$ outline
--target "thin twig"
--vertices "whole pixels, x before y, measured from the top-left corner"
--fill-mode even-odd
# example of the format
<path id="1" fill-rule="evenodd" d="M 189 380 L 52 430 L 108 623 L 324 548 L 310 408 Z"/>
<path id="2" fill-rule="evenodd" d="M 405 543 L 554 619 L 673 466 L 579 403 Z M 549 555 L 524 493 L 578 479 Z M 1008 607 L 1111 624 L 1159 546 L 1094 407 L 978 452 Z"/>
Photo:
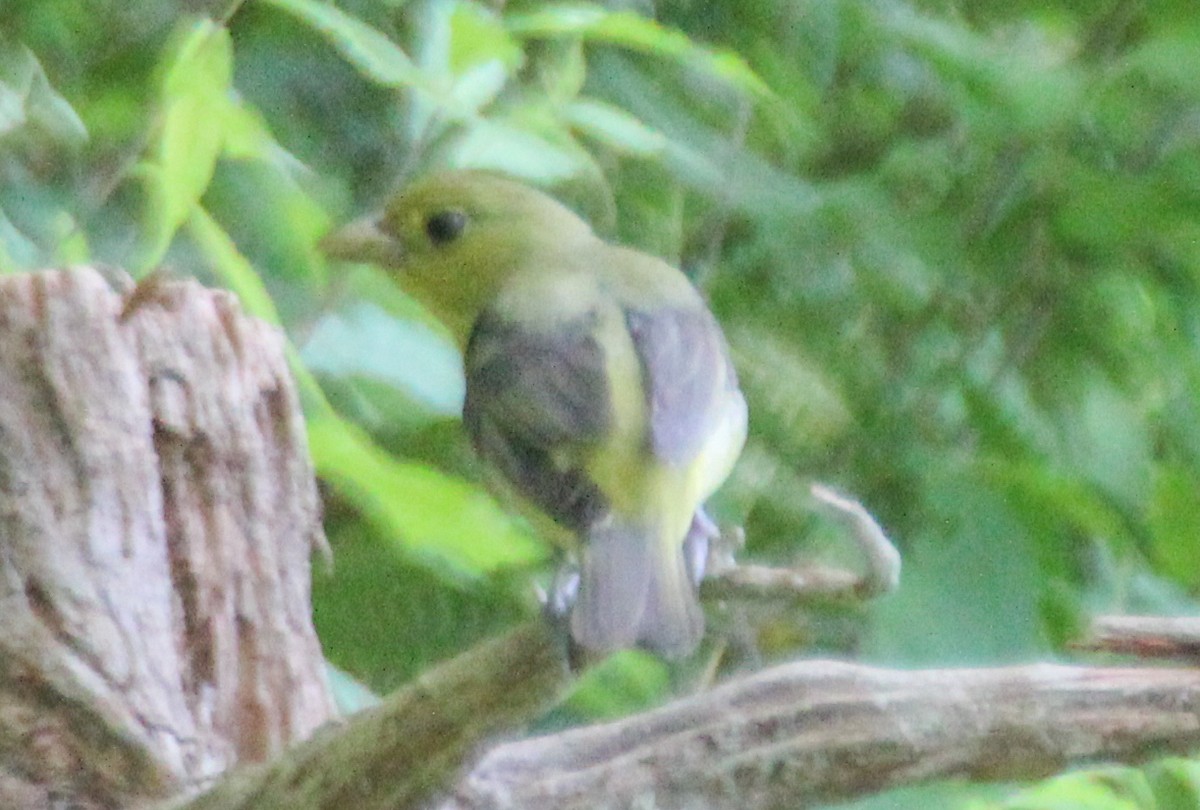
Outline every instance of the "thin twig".
<path id="1" fill-rule="evenodd" d="M 1088 638 L 1074 645 L 1076 649 L 1130 655 L 1139 657 L 1193 661 L 1200 661 L 1200 618 L 1129 616 L 1102 616 L 1093 620 Z"/>
<path id="2" fill-rule="evenodd" d="M 736 599 L 756 601 L 783 599 L 797 603 L 857 602 L 889 593 L 899 586 L 901 559 L 898 551 L 872 516 L 858 501 L 838 493 L 824 484 L 814 483 L 809 490 L 817 503 L 847 527 L 864 560 L 864 571 L 859 573 L 823 565 L 783 567 L 721 563 L 702 586 L 702 595 L 707 599 Z M 727 555 L 718 550 L 718 560 L 724 560 Z M 741 535 L 734 535 L 733 542 L 737 543 Z"/>
<path id="3" fill-rule="evenodd" d="M 857 501 L 838 493 L 826 485 L 814 483 L 810 489 L 812 495 L 835 516 L 843 520 L 857 543 L 866 563 L 866 570 L 859 583 L 859 595 L 865 599 L 894 591 L 899 585 L 901 569 L 901 558 L 899 553 L 870 513 Z"/>

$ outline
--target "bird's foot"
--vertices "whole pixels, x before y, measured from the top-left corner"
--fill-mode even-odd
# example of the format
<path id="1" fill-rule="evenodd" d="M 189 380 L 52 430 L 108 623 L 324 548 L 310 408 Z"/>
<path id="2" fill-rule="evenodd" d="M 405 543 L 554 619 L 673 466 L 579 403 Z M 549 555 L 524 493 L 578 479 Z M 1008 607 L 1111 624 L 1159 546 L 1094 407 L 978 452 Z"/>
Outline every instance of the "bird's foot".
<path id="1" fill-rule="evenodd" d="M 553 622 L 557 624 L 567 625 L 572 607 L 577 599 L 580 582 L 580 577 L 577 565 L 573 563 L 564 563 L 555 574 L 548 593 L 543 596 L 543 609 L 548 618 Z"/>
<path id="2" fill-rule="evenodd" d="M 716 575 L 737 566 L 736 555 L 745 546 L 745 533 L 740 526 L 720 526 L 708 516 L 702 506 L 696 512 L 684 542 L 684 551 L 692 581 L 698 587 L 705 576 Z"/>
<path id="3" fill-rule="evenodd" d="M 683 550 L 690 578 L 695 586 L 699 587 L 709 567 L 710 558 L 714 548 L 713 541 L 719 541 L 722 534 L 720 527 L 709 517 L 702 506 L 695 511 L 691 524 L 683 542 Z"/>
<path id="4" fill-rule="evenodd" d="M 572 610 L 577 599 L 580 585 L 580 576 L 577 564 L 565 561 L 556 572 L 547 592 L 540 593 L 543 614 L 555 633 L 561 640 L 569 665 L 573 671 L 583 671 L 589 660 L 584 651 L 575 641 L 572 634 L 570 618 Z"/>

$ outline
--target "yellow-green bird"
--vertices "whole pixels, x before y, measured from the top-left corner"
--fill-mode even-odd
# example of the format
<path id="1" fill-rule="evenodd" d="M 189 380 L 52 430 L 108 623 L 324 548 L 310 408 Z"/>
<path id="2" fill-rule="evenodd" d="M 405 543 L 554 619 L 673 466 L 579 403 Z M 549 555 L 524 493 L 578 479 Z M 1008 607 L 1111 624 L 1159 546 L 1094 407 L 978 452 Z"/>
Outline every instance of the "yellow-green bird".
<path id="1" fill-rule="evenodd" d="M 380 213 L 344 227 L 322 243 L 331 257 L 380 264 L 447 325 L 464 354 L 466 389 L 463 418 L 475 449 L 515 491 L 573 539 L 580 567 L 568 623 L 575 642 L 596 653 L 642 645 L 669 657 L 693 652 L 704 632 L 704 617 L 696 595 L 709 540 L 716 531 L 701 507 L 728 475 L 745 441 L 747 411 L 721 330 L 698 292 L 680 271 L 655 257 L 600 240 L 583 220 L 549 196 L 514 181 L 483 172 L 455 171 L 431 175 L 402 191 Z"/>

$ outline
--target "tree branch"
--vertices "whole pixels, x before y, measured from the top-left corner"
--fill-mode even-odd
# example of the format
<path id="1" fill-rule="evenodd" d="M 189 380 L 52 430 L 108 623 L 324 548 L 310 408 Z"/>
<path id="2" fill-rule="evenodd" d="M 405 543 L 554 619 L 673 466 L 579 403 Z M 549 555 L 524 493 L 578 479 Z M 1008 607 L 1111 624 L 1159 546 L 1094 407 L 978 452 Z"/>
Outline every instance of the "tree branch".
<path id="1" fill-rule="evenodd" d="M 265 807 L 389 810 L 424 807 L 432 797 L 443 790 L 475 755 L 479 744 L 492 735 L 519 726 L 549 709 L 571 681 L 563 638 L 546 622 L 536 619 L 428 671 L 377 706 L 358 713 L 345 722 L 327 728 L 271 765 L 237 771 L 202 796 L 176 806 L 188 810 L 258 810 Z"/>
<path id="2" fill-rule="evenodd" d="M 1075 645 L 1079 650 L 1120 653 L 1145 658 L 1171 659 L 1196 662 L 1200 660 L 1200 619 L 1179 617 L 1103 616 L 1093 620 L 1089 638 Z"/>
<path id="3" fill-rule="evenodd" d="M 497 810 L 515 807 L 553 807 L 559 810 L 653 807 L 663 810 L 710 807 L 791 808 L 859 796 L 891 787 L 950 777 L 995 780 L 1033 779 L 1069 766 L 1102 758 L 1129 762 L 1168 752 L 1186 753 L 1200 746 L 1200 673 L 1192 670 L 1091 668 L 1044 665 L 995 669 L 900 672 L 834 662 L 811 661 L 775 667 L 652 712 L 616 722 L 498 746 L 483 759 L 439 810 Z"/>
<path id="4" fill-rule="evenodd" d="M 824 484 L 814 483 L 810 491 L 817 504 L 846 526 L 863 559 L 863 573 L 828 566 L 806 565 L 783 568 L 739 563 L 735 561 L 732 546 L 740 548 L 743 539 L 738 529 L 733 538 L 724 537 L 710 552 L 709 575 L 702 584 L 702 596 L 707 600 L 732 600 L 758 601 L 783 599 L 798 604 L 841 602 L 846 603 L 859 602 L 889 593 L 899 587 L 901 560 L 899 553 L 870 513 L 857 501 L 840 494 Z"/>

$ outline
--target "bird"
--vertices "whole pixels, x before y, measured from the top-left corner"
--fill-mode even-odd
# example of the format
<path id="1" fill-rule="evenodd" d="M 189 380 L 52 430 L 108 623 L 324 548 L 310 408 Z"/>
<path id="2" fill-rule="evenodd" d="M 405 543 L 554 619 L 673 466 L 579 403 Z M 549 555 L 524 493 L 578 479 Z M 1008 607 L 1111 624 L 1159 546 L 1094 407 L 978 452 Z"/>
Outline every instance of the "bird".
<path id="1" fill-rule="evenodd" d="M 703 506 L 731 472 L 746 440 L 748 413 L 724 334 L 699 291 L 678 268 L 654 256 L 601 239 L 581 217 L 546 193 L 503 175 L 461 168 L 430 173 L 397 192 L 381 210 L 339 228 L 321 242 L 329 258 L 377 264 L 443 323 L 462 352 L 466 384 L 462 424 L 494 483 L 573 553 L 572 574 L 561 581 L 572 643 L 595 655 L 639 646 L 671 659 L 691 655 L 703 638 L 705 622 L 698 594 L 709 542 L 719 534 Z"/>

